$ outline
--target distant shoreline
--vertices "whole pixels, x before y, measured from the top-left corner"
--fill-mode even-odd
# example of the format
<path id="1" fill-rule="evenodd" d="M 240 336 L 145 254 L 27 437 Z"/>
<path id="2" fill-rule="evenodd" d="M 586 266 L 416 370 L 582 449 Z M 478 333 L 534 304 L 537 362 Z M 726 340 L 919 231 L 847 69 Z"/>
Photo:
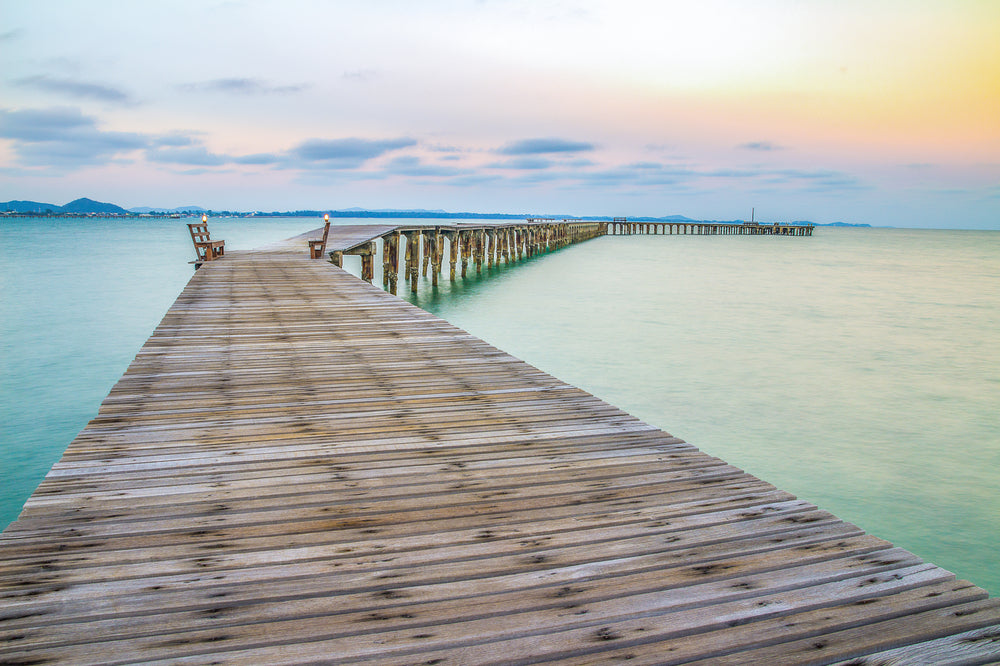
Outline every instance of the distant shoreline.
<path id="1" fill-rule="evenodd" d="M 200 210 L 187 212 L 58 212 L 14 211 L 0 211 L 0 218 L 24 218 L 115 219 L 132 220 L 155 219 L 178 219 L 195 218 L 205 215 L 209 217 L 248 218 L 320 218 L 328 211 L 307 210 L 279 212 L 253 212 Z M 347 210 L 327 212 L 333 218 L 410 219 L 485 219 L 504 220 L 543 219 L 613 221 L 614 216 L 585 216 L 484 213 L 450 213 L 442 211 L 405 210 L 389 211 Z M 652 222 L 742 224 L 743 220 L 699 220 L 676 215 L 663 217 L 639 216 L 626 218 L 635 222 Z M 810 225 L 814 226 L 871 228 L 871 224 L 859 224 L 839 222 L 829 223 L 817 223 L 806 221 L 763 222 L 762 225 Z"/>

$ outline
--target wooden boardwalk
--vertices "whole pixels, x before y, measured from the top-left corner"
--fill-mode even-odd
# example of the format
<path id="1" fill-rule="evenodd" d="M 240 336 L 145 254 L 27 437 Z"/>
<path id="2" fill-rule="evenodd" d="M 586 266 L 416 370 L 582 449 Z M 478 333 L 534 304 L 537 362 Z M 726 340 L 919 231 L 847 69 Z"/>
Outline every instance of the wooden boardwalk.
<path id="1" fill-rule="evenodd" d="M 258 252 L 232 253 L 199 269 L 100 408 L 0 539 L 0 664 L 209 663 L 562 664 L 989 663 L 1000 659 L 1000 600 L 936 567 L 684 443 L 420 310 L 308 254 L 303 241 Z"/>

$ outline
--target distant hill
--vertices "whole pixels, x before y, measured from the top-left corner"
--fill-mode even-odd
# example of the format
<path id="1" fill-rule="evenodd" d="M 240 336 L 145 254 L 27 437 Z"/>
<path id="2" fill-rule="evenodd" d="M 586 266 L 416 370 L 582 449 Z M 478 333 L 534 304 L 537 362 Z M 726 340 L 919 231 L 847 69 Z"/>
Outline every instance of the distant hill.
<path id="1" fill-rule="evenodd" d="M 11 201 L 0 203 L 0 210 L 22 213 L 43 213 L 50 212 L 55 213 L 60 212 L 61 207 L 52 204 L 32 201 L 18 200 Z"/>
<path id="2" fill-rule="evenodd" d="M 0 210 L 21 213 L 67 213 L 86 214 L 90 213 L 97 214 L 128 214 L 125 209 L 113 204 L 100 202 L 85 198 L 80 198 L 62 206 L 47 203 L 17 200 L 0 203 Z"/>
<path id="3" fill-rule="evenodd" d="M 128 214 L 127 210 L 114 204 L 99 202 L 86 198 L 80 198 L 69 203 L 61 207 L 60 211 L 68 213 L 86 213 L 107 214 L 111 213 L 118 214 Z"/>

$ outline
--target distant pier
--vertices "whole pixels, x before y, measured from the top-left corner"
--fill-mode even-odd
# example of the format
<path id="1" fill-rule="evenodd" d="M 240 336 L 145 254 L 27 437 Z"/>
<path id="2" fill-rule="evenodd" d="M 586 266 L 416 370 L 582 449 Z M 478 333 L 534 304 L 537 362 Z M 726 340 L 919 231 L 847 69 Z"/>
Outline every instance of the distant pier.
<path id="1" fill-rule="evenodd" d="M 636 234 L 659 235 L 769 235 L 792 236 L 811 236 L 815 226 L 811 224 L 764 224 L 753 222 L 729 223 L 683 221 L 630 221 L 625 218 L 615 218 L 613 222 L 608 223 L 608 235 L 631 235 Z"/>

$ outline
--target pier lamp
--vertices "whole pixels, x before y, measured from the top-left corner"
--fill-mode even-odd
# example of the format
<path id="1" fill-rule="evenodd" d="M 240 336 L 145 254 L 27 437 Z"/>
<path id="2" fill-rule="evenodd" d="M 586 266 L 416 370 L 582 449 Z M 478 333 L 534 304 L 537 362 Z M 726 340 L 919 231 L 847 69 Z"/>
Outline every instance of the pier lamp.
<path id="1" fill-rule="evenodd" d="M 328 214 L 324 214 L 324 223 L 329 222 L 329 214 L 327 213 Z"/>
<path id="2" fill-rule="evenodd" d="M 203 214 L 202 218 L 202 222 L 205 223 L 207 223 L 207 214 Z"/>

